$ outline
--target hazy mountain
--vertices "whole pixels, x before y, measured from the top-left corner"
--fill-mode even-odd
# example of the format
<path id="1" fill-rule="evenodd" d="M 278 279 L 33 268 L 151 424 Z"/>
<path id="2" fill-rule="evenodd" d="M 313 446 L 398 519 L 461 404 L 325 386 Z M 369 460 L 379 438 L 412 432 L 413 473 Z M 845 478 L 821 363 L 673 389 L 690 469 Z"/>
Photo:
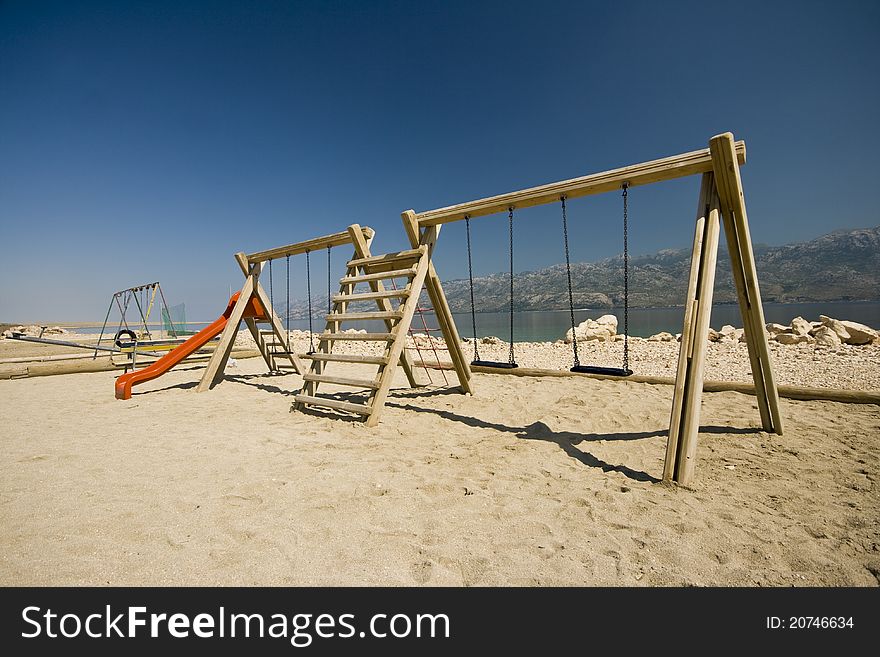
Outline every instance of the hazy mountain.
<path id="1" fill-rule="evenodd" d="M 880 300 L 880 226 L 871 228 L 835 232 L 810 241 L 774 247 L 754 245 L 761 294 L 764 302 L 799 302 L 853 300 Z M 691 252 L 689 248 L 669 249 L 630 258 L 630 306 L 635 307 L 657 307 L 683 305 L 689 273 Z M 597 308 L 621 306 L 623 302 L 623 264 L 622 255 L 595 262 L 571 263 L 575 308 Z M 542 310 L 568 308 L 567 283 L 564 263 L 536 271 L 522 272 L 515 274 L 515 308 L 519 310 Z M 474 279 L 474 295 L 477 308 L 483 312 L 506 311 L 509 303 L 509 284 L 506 272 Z M 726 245 L 720 244 L 714 300 L 718 303 L 733 303 L 736 299 Z M 453 312 L 470 312 L 469 284 L 466 278 L 442 282 Z M 307 318 L 305 299 L 291 302 L 291 318 Z M 313 300 L 314 317 L 324 317 L 327 301 L 324 296 Z M 357 305 L 359 309 L 374 309 L 372 303 Z M 323 329 L 323 322 L 318 322 L 316 330 Z M 283 316 L 283 302 L 277 308 Z"/>
<path id="2" fill-rule="evenodd" d="M 754 250 L 762 298 L 766 302 L 796 302 L 880 299 L 880 226 L 872 228 L 835 232 L 810 241 L 775 247 L 755 245 Z M 630 258 L 630 306 L 649 307 L 683 305 L 690 266 L 690 247 Z M 618 256 L 592 263 L 585 262 L 571 263 L 575 308 L 595 308 L 621 306 L 623 301 L 623 258 Z M 561 309 L 568 307 L 565 265 L 561 264 L 536 271 L 516 273 L 514 307 L 521 310 Z M 474 294 L 477 307 L 483 311 L 504 311 L 509 305 L 509 282 L 506 274 L 498 274 L 474 279 Z M 722 244 L 719 249 L 714 301 L 720 303 L 735 302 L 736 298 L 726 246 Z M 452 311 L 463 312 L 471 310 L 467 278 L 443 282 Z"/>

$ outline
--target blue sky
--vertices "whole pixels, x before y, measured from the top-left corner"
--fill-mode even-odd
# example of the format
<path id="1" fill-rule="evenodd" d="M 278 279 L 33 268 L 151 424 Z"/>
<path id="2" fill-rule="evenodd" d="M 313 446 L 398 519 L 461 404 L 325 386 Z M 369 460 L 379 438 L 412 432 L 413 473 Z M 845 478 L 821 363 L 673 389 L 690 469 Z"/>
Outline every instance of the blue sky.
<path id="1" fill-rule="evenodd" d="M 242 279 L 231 255 L 336 232 L 354 221 L 376 227 L 375 252 L 405 247 L 399 215 L 405 209 L 423 210 L 704 147 L 711 135 L 728 130 L 748 143 L 749 163 L 742 169 L 754 241 L 773 244 L 809 239 L 835 229 L 878 225 L 876 182 L 880 101 L 880 3 L 866 2 L 486 2 L 62 2 L 6 0 L 0 6 L 0 321 L 100 320 L 113 290 L 160 279 L 171 303 L 186 302 L 190 319 L 215 318 Z M 631 190 L 631 247 L 637 254 L 690 244 L 699 180 L 693 178 Z M 620 198 L 610 194 L 571 202 L 572 258 L 593 261 L 620 252 Z M 537 268 L 562 261 L 558 207 L 524 210 L 517 220 L 517 270 Z M 505 216 L 474 222 L 477 274 L 505 268 Z M 435 260 L 442 278 L 465 277 L 464 225 L 454 224 L 443 231 Z M 304 297 L 303 260 L 293 259 L 294 295 Z M 335 276 L 349 253 L 335 251 Z"/>

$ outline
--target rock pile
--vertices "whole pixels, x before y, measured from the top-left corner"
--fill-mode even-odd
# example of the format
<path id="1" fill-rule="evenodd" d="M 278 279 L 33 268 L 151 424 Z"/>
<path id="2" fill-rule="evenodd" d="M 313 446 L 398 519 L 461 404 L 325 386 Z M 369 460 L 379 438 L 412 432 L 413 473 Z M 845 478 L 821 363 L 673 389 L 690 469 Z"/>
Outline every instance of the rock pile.
<path id="1" fill-rule="evenodd" d="M 595 320 L 588 319 L 577 326 L 574 330 L 574 335 L 571 329 L 567 330 L 564 340 L 565 343 L 570 343 L 575 339 L 579 342 L 597 340 L 609 342 L 614 340 L 617 333 L 618 320 L 615 315 L 607 314 Z"/>
<path id="2" fill-rule="evenodd" d="M 11 327 L 2 333 L 2 337 L 7 338 L 11 338 L 13 333 L 20 333 L 30 337 L 50 337 L 63 335 L 69 333 L 69 331 L 58 326 L 46 327 L 38 325 L 20 325 Z"/>
<path id="3" fill-rule="evenodd" d="M 810 322 L 801 317 L 794 318 L 789 326 L 769 322 L 766 326 L 769 339 L 774 340 L 779 343 L 788 345 L 801 343 L 832 347 L 843 344 L 860 346 L 875 343 L 880 344 L 880 333 L 864 324 L 845 320 L 839 320 L 820 314 L 819 322 Z"/>

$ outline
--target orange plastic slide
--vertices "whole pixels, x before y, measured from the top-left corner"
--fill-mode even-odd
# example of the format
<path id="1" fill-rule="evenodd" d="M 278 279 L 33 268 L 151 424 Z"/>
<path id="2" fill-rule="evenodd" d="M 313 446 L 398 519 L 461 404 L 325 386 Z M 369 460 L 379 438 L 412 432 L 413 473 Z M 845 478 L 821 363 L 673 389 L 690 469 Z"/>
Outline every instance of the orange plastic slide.
<path id="1" fill-rule="evenodd" d="M 115 383 L 115 395 L 117 399 L 127 400 L 131 398 L 133 386 L 157 378 L 171 369 L 189 356 L 203 347 L 213 338 L 222 332 L 241 293 L 237 292 L 232 296 L 226 309 L 221 316 L 207 327 L 155 362 L 143 369 L 137 370 L 118 377 Z M 264 314 L 262 306 L 256 298 L 252 297 L 245 310 L 244 317 L 263 318 Z"/>

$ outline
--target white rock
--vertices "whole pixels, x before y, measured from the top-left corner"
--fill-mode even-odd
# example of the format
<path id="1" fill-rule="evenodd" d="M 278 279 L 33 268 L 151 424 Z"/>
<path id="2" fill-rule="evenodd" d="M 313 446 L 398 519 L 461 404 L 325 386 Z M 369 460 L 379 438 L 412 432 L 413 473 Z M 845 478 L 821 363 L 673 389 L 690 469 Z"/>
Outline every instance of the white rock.
<path id="1" fill-rule="evenodd" d="M 781 333 L 776 336 L 775 340 L 781 344 L 790 345 L 804 343 L 809 343 L 815 340 L 807 334 Z"/>
<path id="2" fill-rule="evenodd" d="M 863 345 L 872 343 L 876 339 L 880 337 L 880 333 L 865 325 L 855 322 L 844 320 L 840 322 L 849 334 L 849 338 L 844 340 L 847 344 L 854 345 Z"/>
<path id="3" fill-rule="evenodd" d="M 566 343 L 571 343 L 575 335 L 578 342 L 593 340 L 614 341 L 617 330 L 617 318 L 613 315 L 608 314 L 602 316 L 596 320 L 587 319 L 576 327 L 573 334 L 571 328 L 567 331 L 564 339 Z"/>
<path id="4" fill-rule="evenodd" d="M 802 317 L 798 316 L 793 319 L 791 323 L 791 329 L 794 334 L 799 335 L 808 335 L 812 329 L 812 325 Z"/>
<path id="5" fill-rule="evenodd" d="M 841 345 L 841 340 L 837 333 L 834 330 L 827 326 L 822 326 L 816 330 L 814 335 L 817 345 L 835 347 Z"/>
<path id="6" fill-rule="evenodd" d="M 776 337 L 775 336 L 788 330 L 788 327 L 784 325 L 776 323 L 767 323 L 766 326 L 767 331 L 771 339 Z"/>
<path id="7" fill-rule="evenodd" d="M 651 336 L 646 341 L 653 342 L 668 342 L 675 341 L 675 336 L 670 333 L 666 332 L 662 332 Z"/>
<path id="8" fill-rule="evenodd" d="M 486 336 L 481 339 L 481 344 L 488 344 L 492 345 L 499 344 L 501 341 L 499 337 L 493 336 Z"/>
<path id="9" fill-rule="evenodd" d="M 850 334 L 844 326 L 839 320 L 824 315 L 820 315 L 820 320 L 823 325 L 833 330 L 838 336 L 843 343 L 850 338 Z"/>

